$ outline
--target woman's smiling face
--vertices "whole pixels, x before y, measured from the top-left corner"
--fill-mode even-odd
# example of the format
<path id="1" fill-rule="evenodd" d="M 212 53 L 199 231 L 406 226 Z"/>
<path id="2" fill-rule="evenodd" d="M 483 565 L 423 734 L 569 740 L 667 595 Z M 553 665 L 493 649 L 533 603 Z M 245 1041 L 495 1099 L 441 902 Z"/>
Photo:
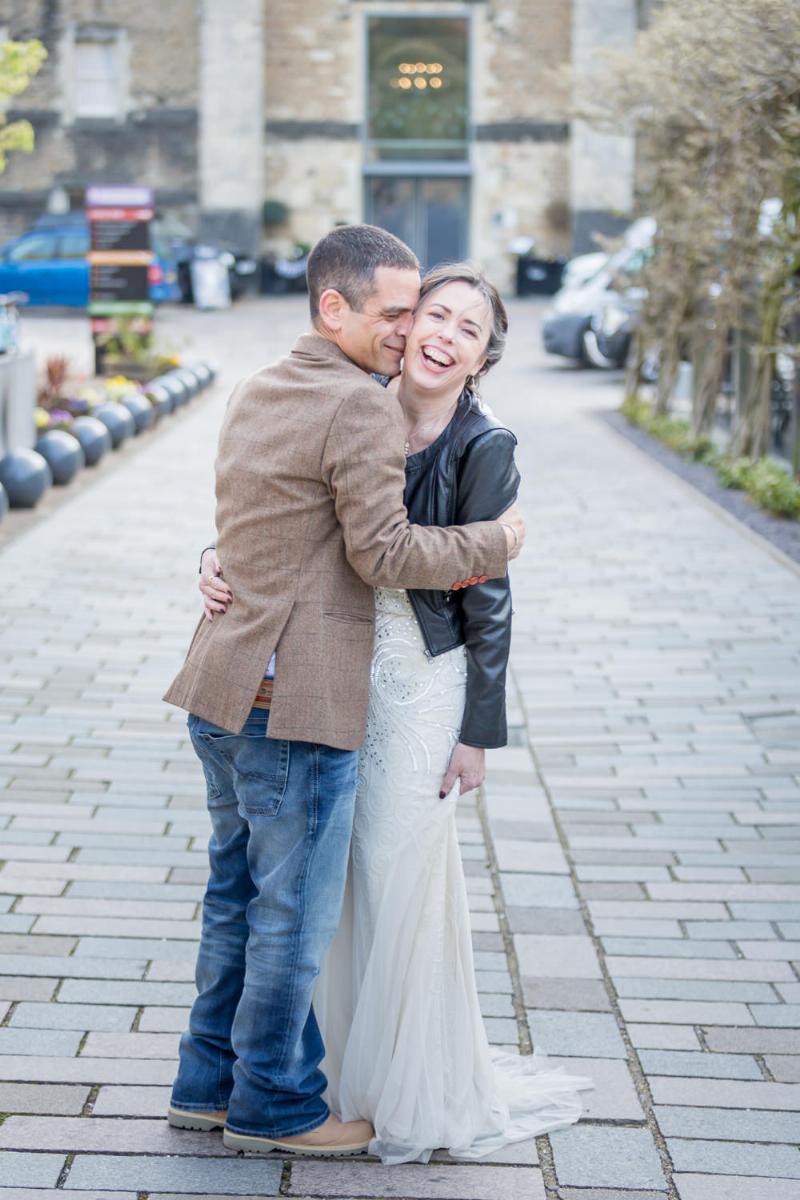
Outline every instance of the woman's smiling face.
<path id="1" fill-rule="evenodd" d="M 416 311 L 412 329 L 407 338 L 402 372 L 417 388 L 440 392 L 462 389 L 467 378 L 479 372 L 485 360 L 492 316 L 488 300 L 471 284 L 461 280 L 455 280 L 436 288 L 422 299 Z"/>

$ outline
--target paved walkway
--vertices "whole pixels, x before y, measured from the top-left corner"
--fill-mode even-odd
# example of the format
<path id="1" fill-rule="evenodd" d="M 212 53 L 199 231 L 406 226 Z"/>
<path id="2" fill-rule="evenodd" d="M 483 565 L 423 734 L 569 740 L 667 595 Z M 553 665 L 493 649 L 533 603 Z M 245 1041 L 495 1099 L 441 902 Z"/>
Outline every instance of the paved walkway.
<path id="1" fill-rule="evenodd" d="M 487 395 L 518 432 L 530 527 L 526 554 L 516 571 L 512 747 L 491 754 L 485 801 L 462 805 L 461 834 L 471 896 L 479 981 L 489 1037 L 500 1045 L 536 1046 L 597 1082 L 581 1125 L 479 1163 L 383 1168 L 373 1163 L 282 1162 L 229 1156 L 217 1135 L 173 1133 L 163 1120 L 178 1038 L 189 1003 L 207 830 L 200 779 L 181 715 L 157 699 L 182 657 L 197 609 L 196 556 L 211 524 L 210 470 L 227 387 L 239 375 L 286 348 L 303 322 L 303 301 L 253 303 L 223 317 L 181 317 L 205 354 L 211 343 L 224 368 L 221 386 L 0 551 L 4 616 L 0 647 L 0 1113 L 0 1198 L 221 1196 L 378 1197 L 502 1200 L 800 1200 L 800 1076 L 800 581 L 797 573 L 591 416 L 591 408 L 616 402 L 611 379 L 548 365 L 537 349 L 534 306 L 517 304 L 509 359 L 487 385 Z"/>

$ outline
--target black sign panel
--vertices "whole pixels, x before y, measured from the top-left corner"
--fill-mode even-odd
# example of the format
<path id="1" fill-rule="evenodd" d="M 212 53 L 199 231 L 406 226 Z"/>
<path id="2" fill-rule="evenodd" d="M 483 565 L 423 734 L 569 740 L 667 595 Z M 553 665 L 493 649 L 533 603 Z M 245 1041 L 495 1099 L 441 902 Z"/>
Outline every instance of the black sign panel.
<path id="1" fill-rule="evenodd" d="M 149 221 L 140 219 L 94 219 L 90 221 L 91 235 L 91 246 L 92 250 L 113 251 L 146 251 L 150 250 L 149 231 Z"/>
<path id="2" fill-rule="evenodd" d="M 91 268 L 91 296 L 93 302 L 122 301 L 136 302 L 149 301 L 148 267 L 144 265 L 94 264 Z"/>

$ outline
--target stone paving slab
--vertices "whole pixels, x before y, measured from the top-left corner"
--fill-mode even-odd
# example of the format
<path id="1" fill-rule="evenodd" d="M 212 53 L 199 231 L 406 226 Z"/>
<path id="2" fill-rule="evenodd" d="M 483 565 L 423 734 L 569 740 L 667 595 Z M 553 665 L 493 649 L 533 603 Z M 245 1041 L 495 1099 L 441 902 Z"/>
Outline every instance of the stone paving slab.
<path id="1" fill-rule="evenodd" d="M 650 1131 L 646 1128 L 604 1127 L 585 1124 L 572 1130 L 559 1131 L 551 1136 L 556 1173 L 559 1183 L 583 1187 L 604 1186 L 610 1188 L 660 1189 L 667 1185 Z"/>
<path id="2" fill-rule="evenodd" d="M 560 1187 L 558 1191 L 559 1200 L 666 1200 L 666 1192 L 658 1191 L 634 1189 L 581 1188 Z"/>
<path id="3" fill-rule="evenodd" d="M 476 1168 L 470 1164 L 423 1168 L 414 1165 L 389 1167 L 359 1162 L 325 1164 L 302 1161 L 293 1167 L 289 1195 L 299 1197 L 323 1197 L 327 1200 L 337 1197 L 369 1196 L 374 1197 L 397 1197 L 406 1200 L 495 1200 L 498 1196 L 506 1200 L 546 1200 L 540 1171 L 535 1168 L 491 1167 Z"/>
<path id="4" fill-rule="evenodd" d="M 780 1178 L 800 1179 L 800 1149 L 795 1145 L 758 1145 L 694 1139 L 679 1139 L 667 1138 L 667 1146 L 674 1168 L 679 1171 L 705 1171 L 715 1174 L 725 1174 L 763 1176 L 768 1173 Z"/>
<path id="5" fill-rule="evenodd" d="M 698 1108 L 678 1106 L 656 1106 L 654 1112 L 662 1133 L 668 1137 L 698 1138 L 708 1140 L 755 1142 L 781 1142 L 789 1144 L 800 1144 L 800 1113 L 766 1111 Z"/>
<path id="6" fill-rule="evenodd" d="M 0 1154 L 0 1180 L 6 1187 L 17 1187 L 47 1188 L 55 1187 L 65 1163 L 65 1154 L 37 1154 L 3 1151 Z"/>
<path id="7" fill-rule="evenodd" d="M 221 1135 L 172 1129 L 163 1119 L 151 1120 L 142 1119 L 130 1120 L 95 1118 L 89 1120 L 79 1117 L 21 1116 L 8 1116 L 0 1128 L 0 1149 L 50 1151 L 54 1150 L 189 1156 L 234 1157 L 223 1145 Z"/>
<path id="8" fill-rule="evenodd" d="M 83 1191 L 79 1192 L 70 1189 L 30 1188 L 4 1187 L 0 1182 L 0 1200 L 87 1200 L 87 1193 Z M 93 1189 L 91 1193 L 91 1200 L 138 1200 L 138 1193 L 133 1191 L 128 1192 L 112 1191 L 100 1191 Z M 248 1200 L 257 1200 L 254 1196 Z"/>
<path id="9" fill-rule="evenodd" d="M 67 1178 L 68 1186 L 79 1191 L 91 1191 L 104 1188 L 142 1192 L 179 1191 L 185 1194 L 207 1194 L 215 1192 L 226 1195 L 244 1195 L 255 1193 L 265 1197 L 277 1195 L 282 1170 L 280 1161 L 229 1156 L 225 1159 L 138 1155 L 79 1154 L 74 1159 Z M 39 1157 L 27 1154 L 28 1159 Z"/>
<path id="10" fill-rule="evenodd" d="M 685 1173 L 677 1173 L 674 1178 L 680 1200 L 797 1200 L 800 1193 L 796 1182 L 771 1176 L 758 1178 L 740 1176 Z"/>

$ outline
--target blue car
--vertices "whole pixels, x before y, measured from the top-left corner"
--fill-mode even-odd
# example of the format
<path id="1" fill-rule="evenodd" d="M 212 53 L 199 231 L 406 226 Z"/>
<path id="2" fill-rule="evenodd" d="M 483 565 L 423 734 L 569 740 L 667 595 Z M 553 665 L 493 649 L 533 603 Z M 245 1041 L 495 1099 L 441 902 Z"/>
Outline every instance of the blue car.
<path id="1" fill-rule="evenodd" d="M 27 306 L 65 306 L 86 308 L 89 297 L 89 266 L 86 259 L 89 249 L 89 226 L 85 219 L 60 218 L 60 223 L 50 216 L 41 219 L 31 230 L 0 247 L 0 293 L 21 292 L 28 296 Z M 153 302 L 178 301 L 181 297 L 176 264 L 170 255 L 165 241 L 151 227 L 151 242 L 154 258 L 149 268 L 150 297 Z"/>

